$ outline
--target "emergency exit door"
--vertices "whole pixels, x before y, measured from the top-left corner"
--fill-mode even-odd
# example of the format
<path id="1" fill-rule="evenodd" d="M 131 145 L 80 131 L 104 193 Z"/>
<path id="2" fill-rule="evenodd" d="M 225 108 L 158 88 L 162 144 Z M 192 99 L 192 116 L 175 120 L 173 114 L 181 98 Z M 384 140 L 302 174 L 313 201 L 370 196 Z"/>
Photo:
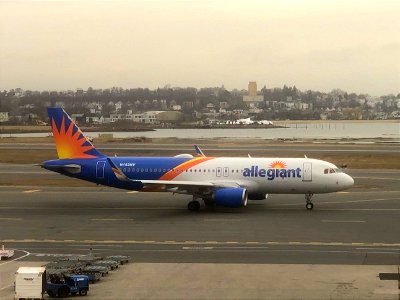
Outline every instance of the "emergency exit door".
<path id="1" fill-rule="evenodd" d="M 310 162 L 304 162 L 303 165 L 303 181 L 306 182 L 311 182 L 312 180 L 312 163 Z"/>

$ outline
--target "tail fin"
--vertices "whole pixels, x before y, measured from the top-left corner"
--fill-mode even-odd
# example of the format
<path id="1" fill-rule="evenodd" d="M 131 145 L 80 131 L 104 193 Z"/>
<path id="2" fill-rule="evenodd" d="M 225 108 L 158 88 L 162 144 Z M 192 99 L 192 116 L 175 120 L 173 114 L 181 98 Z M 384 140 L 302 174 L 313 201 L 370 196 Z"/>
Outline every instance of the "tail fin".
<path id="1" fill-rule="evenodd" d="M 104 155 L 97 151 L 91 142 L 84 136 L 82 132 L 62 108 L 48 108 L 48 114 L 59 159 L 86 158 L 90 158 L 103 157 Z"/>

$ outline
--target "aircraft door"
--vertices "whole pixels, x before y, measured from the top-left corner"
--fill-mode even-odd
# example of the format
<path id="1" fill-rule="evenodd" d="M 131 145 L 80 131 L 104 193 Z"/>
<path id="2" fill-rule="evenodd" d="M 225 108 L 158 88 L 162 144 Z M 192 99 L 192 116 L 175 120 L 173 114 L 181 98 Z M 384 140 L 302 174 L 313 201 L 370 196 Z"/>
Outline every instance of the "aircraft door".
<path id="1" fill-rule="evenodd" d="M 98 161 L 96 165 L 96 177 L 99 179 L 104 179 L 104 175 L 105 163 L 107 162 L 103 161 Z"/>
<path id="2" fill-rule="evenodd" d="M 311 182 L 312 180 L 312 163 L 310 162 L 304 162 L 303 165 L 303 181 L 306 182 Z"/>
<path id="3" fill-rule="evenodd" d="M 222 173 L 222 168 L 221 167 L 217 167 L 216 170 L 216 175 L 217 177 L 221 177 Z"/>
<path id="4" fill-rule="evenodd" d="M 224 167 L 223 171 L 223 175 L 224 177 L 228 177 L 229 175 L 229 168 L 228 167 Z"/>

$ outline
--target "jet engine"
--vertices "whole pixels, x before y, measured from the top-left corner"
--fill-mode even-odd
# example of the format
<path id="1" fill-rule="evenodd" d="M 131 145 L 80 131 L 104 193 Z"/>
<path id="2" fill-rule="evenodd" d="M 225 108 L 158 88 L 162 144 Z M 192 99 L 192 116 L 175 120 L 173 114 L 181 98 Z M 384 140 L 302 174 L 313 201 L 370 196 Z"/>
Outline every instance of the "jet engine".
<path id="1" fill-rule="evenodd" d="M 253 193 L 249 193 L 248 195 L 248 199 L 251 200 L 264 200 L 268 198 L 268 194 Z"/>
<path id="2" fill-rule="evenodd" d="M 245 188 L 221 188 L 216 190 L 213 194 L 213 199 L 216 205 L 228 207 L 243 207 L 247 205 L 248 196 L 247 191 Z"/>

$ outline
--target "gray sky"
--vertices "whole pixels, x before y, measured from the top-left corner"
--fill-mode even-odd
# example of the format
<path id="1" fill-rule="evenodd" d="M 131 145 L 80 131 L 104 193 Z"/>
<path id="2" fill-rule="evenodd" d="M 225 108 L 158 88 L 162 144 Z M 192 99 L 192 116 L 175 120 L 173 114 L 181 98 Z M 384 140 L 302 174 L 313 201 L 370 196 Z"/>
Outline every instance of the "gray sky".
<path id="1" fill-rule="evenodd" d="M 400 1 L 322 1 L 318 0 L 310 1 L 164 1 L 143 1 L 99 2 L 95 1 L 45 2 L 28 1 L 0 2 L 0 89 L 20 88 L 37 90 L 58 89 L 124 87 L 161 87 L 167 85 L 184 87 L 224 86 L 228 89 L 237 88 L 247 88 L 248 81 L 256 80 L 259 87 L 280 87 L 284 84 L 295 85 L 301 90 L 309 89 L 327 91 L 338 88 L 351 92 L 379 95 L 400 92 Z"/>

